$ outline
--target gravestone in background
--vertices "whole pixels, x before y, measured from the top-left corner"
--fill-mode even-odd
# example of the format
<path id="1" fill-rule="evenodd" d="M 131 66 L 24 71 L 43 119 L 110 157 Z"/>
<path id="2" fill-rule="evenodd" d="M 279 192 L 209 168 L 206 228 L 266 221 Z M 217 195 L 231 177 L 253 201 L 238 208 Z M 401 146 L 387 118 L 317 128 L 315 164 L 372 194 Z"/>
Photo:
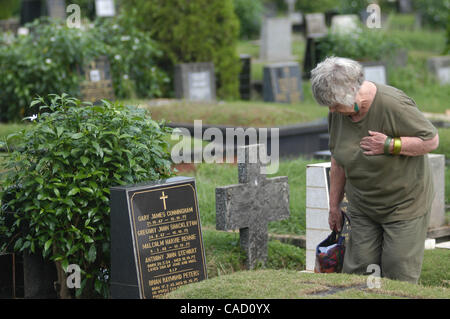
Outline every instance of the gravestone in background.
<path id="1" fill-rule="evenodd" d="M 359 25 L 359 17 L 356 15 L 336 15 L 332 17 L 331 24 L 331 31 L 332 33 L 336 33 L 345 34 L 354 33 L 360 30 Z"/>
<path id="2" fill-rule="evenodd" d="M 268 222 L 288 219 L 290 215 L 289 206 L 289 189 L 288 178 L 285 176 L 270 178 L 261 173 L 261 162 L 258 154 L 266 154 L 264 144 L 256 144 L 238 148 L 238 157 L 244 155 L 244 163 L 238 163 L 238 172 L 239 184 L 216 188 L 216 230 L 231 230 L 240 229 L 240 245 L 247 255 L 247 269 L 252 269 L 260 263 L 266 264 L 267 256 L 268 230 Z"/>
<path id="3" fill-rule="evenodd" d="M 450 55 L 446 55 L 448 56 L 442 56 L 432 57 L 428 59 L 427 63 L 429 72 L 433 74 L 438 80 L 441 85 L 449 84 L 450 82 Z"/>
<path id="4" fill-rule="evenodd" d="M 318 48 L 318 44 L 321 38 L 325 37 L 328 33 L 328 29 L 325 20 L 325 15 L 322 13 L 315 13 L 311 14 L 305 14 L 305 22 L 306 24 L 305 29 L 306 47 L 304 59 L 304 66 L 303 68 L 305 77 L 309 79 L 311 70 L 320 62 L 320 58 L 321 54 Z"/>
<path id="5" fill-rule="evenodd" d="M 199 212 L 194 178 L 180 177 L 175 177 L 164 180 L 133 185 L 112 187 L 111 192 L 111 298 L 154 298 L 159 297 L 184 285 L 206 279 L 207 275 Z"/>
<path id="6" fill-rule="evenodd" d="M 275 18 L 265 18 L 261 30 L 260 59 L 266 61 L 286 61 L 293 60 L 292 51 L 292 26 L 290 18 L 280 17 Z"/>
<path id="7" fill-rule="evenodd" d="M 112 17 L 116 15 L 115 5 L 114 0 L 95 0 L 95 4 L 96 14 L 97 17 Z"/>
<path id="8" fill-rule="evenodd" d="M 363 71 L 365 80 L 374 82 L 382 84 L 387 84 L 387 76 L 386 67 L 385 63 L 381 62 L 362 62 L 361 64 L 363 67 Z"/>
<path id="9" fill-rule="evenodd" d="M 311 14 L 306 14 L 305 17 L 306 28 L 305 31 L 306 32 L 305 36 L 307 39 L 314 38 L 320 38 L 326 36 L 328 33 L 328 29 L 326 25 L 325 19 L 325 15 L 322 13 L 313 13 Z"/>
<path id="10" fill-rule="evenodd" d="M 399 13 L 412 13 L 413 11 L 413 7 L 412 0 L 397 0 L 397 9 Z"/>
<path id="11" fill-rule="evenodd" d="M 241 70 L 239 76 L 239 88 L 240 96 L 242 100 L 250 100 L 251 98 L 251 55 L 245 54 L 241 54 L 240 56 L 241 66 Z"/>
<path id="12" fill-rule="evenodd" d="M 16 34 L 20 26 L 19 20 L 18 19 L 10 18 L 12 19 L 0 20 L 0 33 L 3 33 L 10 32 L 14 34 Z"/>
<path id="13" fill-rule="evenodd" d="M 95 103 L 102 99 L 110 100 L 114 100 L 115 98 L 111 75 L 110 69 L 110 65 L 107 57 L 100 57 L 86 65 L 79 71 L 84 80 L 83 81 L 80 86 L 80 89 L 83 101 L 87 101 Z"/>
<path id="14" fill-rule="evenodd" d="M 54 19 L 59 19 L 63 20 L 66 19 L 66 5 L 65 0 L 46 0 L 47 12 L 48 16 Z"/>
<path id="15" fill-rule="evenodd" d="M 204 101 L 208 102 L 216 100 L 216 84 L 214 72 L 214 64 L 210 62 L 203 63 L 186 63 L 175 65 L 175 77 L 174 81 L 175 85 L 175 94 L 177 99 L 185 99 L 193 101 Z"/>
<path id="16" fill-rule="evenodd" d="M 44 14 L 45 8 L 42 0 L 22 0 L 21 6 L 20 21 L 20 25 L 24 25 L 25 24 L 33 21 L 37 18 L 41 17 Z"/>
<path id="17" fill-rule="evenodd" d="M 295 103 L 303 100 L 303 96 L 300 67 L 297 62 L 283 62 L 281 63 L 268 64 L 264 66 L 263 92 L 264 102 Z"/>

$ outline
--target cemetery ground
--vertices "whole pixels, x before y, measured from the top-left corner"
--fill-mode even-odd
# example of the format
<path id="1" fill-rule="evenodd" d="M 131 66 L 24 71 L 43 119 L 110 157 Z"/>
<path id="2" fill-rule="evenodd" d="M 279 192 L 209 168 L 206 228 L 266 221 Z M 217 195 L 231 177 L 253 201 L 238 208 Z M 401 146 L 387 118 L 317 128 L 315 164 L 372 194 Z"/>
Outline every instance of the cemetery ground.
<path id="1" fill-rule="evenodd" d="M 450 250 L 444 249 L 426 250 L 419 285 L 413 285 L 401 282 L 382 279 L 382 289 L 367 289 L 367 276 L 336 274 L 316 274 L 298 273 L 305 268 L 305 249 L 275 240 L 269 240 L 267 265 L 252 271 L 245 271 L 245 255 L 239 244 L 239 232 L 225 232 L 215 230 L 215 187 L 238 183 L 237 168 L 235 164 L 210 164 L 203 163 L 189 165 L 187 169 L 180 167 L 179 175 L 195 177 L 201 218 L 208 274 L 208 280 L 182 287 L 169 294 L 167 298 L 448 298 L 450 286 Z M 325 117 L 329 110 L 317 106 L 311 95 L 310 84 L 306 80 L 303 85 L 304 102 L 291 104 L 264 103 L 258 95 L 251 101 L 220 102 L 216 104 L 171 102 L 156 106 L 144 100 L 128 100 L 123 103 L 143 106 L 151 111 L 153 119 L 189 123 L 201 118 L 204 124 L 256 127 L 272 127 L 310 121 Z M 443 114 L 449 108 L 450 92 L 447 87 L 441 87 L 430 79 L 423 83 L 419 75 L 426 72 L 426 59 L 441 52 L 445 34 L 437 31 L 403 31 L 398 26 L 391 34 L 401 39 L 407 44 L 409 58 L 406 67 L 394 69 L 388 72 L 389 84 L 401 88 L 415 100 L 423 112 Z M 269 223 L 269 233 L 297 236 L 305 235 L 306 164 L 322 161 L 300 157 L 295 159 L 281 161 L 277 176 L 289 176 L 291 218 L 283 221 Z M 259 45 L 256 41 L 241 41 L 238 52 L 252 54 L 252 81 L 262 80 L 263 62 L 258 60 Z M 444 154 L 450 160 L 450 128 L 439 128 L 440 146 L 434 153 Z M 0 140 L 19 129 L 26 128 L 26 124 L 0 124 Z M 293 50 L 295 56 L 303 57 L 305 49 L 304 40 L 294 35 Z M 446 165 L 445 176 L 447 206 L 450 196 L 450 168 Z M 450 225 L 450 211 L 445 215 Z M 3 152 L 0 156 L 0 167 L 2 163 Z"/>

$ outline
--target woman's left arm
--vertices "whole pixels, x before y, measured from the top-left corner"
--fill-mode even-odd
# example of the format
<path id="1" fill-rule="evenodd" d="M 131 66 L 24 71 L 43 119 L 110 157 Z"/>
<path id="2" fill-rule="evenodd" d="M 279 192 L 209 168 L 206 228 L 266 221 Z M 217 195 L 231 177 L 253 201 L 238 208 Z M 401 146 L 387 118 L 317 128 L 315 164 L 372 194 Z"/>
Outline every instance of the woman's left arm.
<path id="1" fill-rule="evenodd" d="M 417 156 L 424 155 L 434 150 L 438 147 L 439 143 L 439 137 L 437 133 L 432 139 L 424 140 L 418 137 L 400 137 L 401 141 L 401 150 L 400 155 L 409 156 Z M 364 155 L 377 155 L 384 154 L 384 144 L 386 140 L 387 136 L 382 133 L 373 131 L 369 131 L 369 136 L 363 137 L 360 143 L 361 148 L 364 149 Z M 394 140 L 391 140 L 389 151 L 392 155 L 394 146 Z"/>
<path id="2" fill-rule="evenodd" d="M 436 149 L 439 145 L 439 135 L 437 134 L 431 139 L 427 140 L 423 140 L 417 137 L 400 137 L 401 141 L 401 150 L 400 155 L 409 156 L 417 156 L 424 155 Z M 392 154 L 394 146 L 394 141 L 391 141 L 390 152 Z"/>

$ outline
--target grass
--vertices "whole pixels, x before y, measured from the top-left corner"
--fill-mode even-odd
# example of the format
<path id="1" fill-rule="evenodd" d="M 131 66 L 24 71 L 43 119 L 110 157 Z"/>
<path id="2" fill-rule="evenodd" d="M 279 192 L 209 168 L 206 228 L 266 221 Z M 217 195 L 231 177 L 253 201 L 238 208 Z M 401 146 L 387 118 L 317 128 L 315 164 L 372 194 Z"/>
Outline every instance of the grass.
<path id="1" fill-rule="evenodd" d="M 166 298 L 187 299 L 210 299 L 263 299 L 267 298 L 282 299 L 307 298 L 334 298 L 338 299 L 345 298 L 385 298 L 389 299 L 404 298 L 450 298 L 450 292 L 448 288 L 436 287 L 429 287 L 385 279 L 381 279 L 381 287 L 377 289 L 367 289 L 367 276 L 361 276 L 342 274 L 318 274 L 302 273 L 292 270 L 259 270 L 255 271 L 243 271 L 224 276 L 217 277 L 197 283 L 181 287 L 167 295 Z"/>
<path id="2" fill-rule="evenodd" d="M 192 123 L 196 120 L 202 120 L 203 124 L 236 126 L 253 127 L 273 127 L 311 121 L 326 117 L 328 113 L 328 108 L 320 107 L 314 102 L 310 100 L 303 103 L 290 104 L 272 103 L 249 101 L 224 102 L 211 104 L 209 103 L 203 103 L 175 102 L 164 107 L 141 104 L 139 106 L 149 109 L 153 119 L 158 120 L 164 119 L 171 122 L 180 123 Z"/>

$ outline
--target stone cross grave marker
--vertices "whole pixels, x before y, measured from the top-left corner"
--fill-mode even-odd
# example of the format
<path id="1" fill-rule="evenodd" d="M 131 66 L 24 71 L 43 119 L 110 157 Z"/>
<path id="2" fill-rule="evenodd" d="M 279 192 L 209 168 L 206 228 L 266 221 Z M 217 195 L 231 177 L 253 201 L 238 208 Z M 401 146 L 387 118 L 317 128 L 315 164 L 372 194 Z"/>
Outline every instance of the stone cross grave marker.
<path id="1" fill-rule="evenodd" d="M 274 18 L 270 17 L 271 18 L 265 18 L 261 30 L 261 35 L 260 58 L 265 61 L 283 61 L 296 60 L 292 55 L 292 24 L 290 18 L 286 17 L 278 17 Z"/>
<path id="2" fill-rule="evenodd" d="M 435 75 L 441 85 L 449 84 L 450 82 L 450 55 L 446 55 L 448 56 L 441 56 L 433 57 L 429 58 L 427 62 L 429 71 L 430 72 Z"/>
<path id="3" fill-rule="evenodd" d="M 261 162 L 257 154 L 265 154 L 265 144 L 255 144 L 238 148 L 238 155 L 245 158 L 244 163 L 238 163 L 238 172 L 239 184 L 216 188 L 216 229 L 221 230 L 240 230 L 240 244 L 247 255 L 247 269 L 252 269 L 260 263 L 265 263 L 267 259 L 268 227 L 269 222 L 286 219 L 290 217 L 289 204 L 289 191 L 288 178 L 284 176 L 271 178 L 266 178 L 265 174 L 261 174 Z"/>
<path id="4" fill-rule="evenodd" d="M 175 86 L 175 94 L 177 99 L 185 99 L 193 101 L 215 101 L 216 97 L 216 85 L 214 69 L 214 64 L 211 62 L 202 62 L 198 63 L 183 63 L 175 66 L 175 78 L 174 82 Z"/>
<path id="5" fill-rule="evenodd" d="M 195 182 L 194 178 L 180 176 L 164 180 L 143 183 L 136 185 L 111 187 L 111 298 L 143 299 L 160 297 L 184 285 L 206 279 L 207 275 Z"/>
<path id="6" fill-rule="evenodd" d="M 283 62 L 281 63 L 268 64 L 264 66 L 263 96 L 265 102 L 270 102 L 293 103 L 303 100 L 302 81 L 300 68 L 297 62 Z"/>
<path id="7" fill-rule="evenodd" d="M 113 100 L 115 99 L 110 69 L 110 65 L 107 57 L 100 57 L 86 65 L 79 71 L 84 79 L 80 86 L 81 95 L 83 100 L 91 102 L 96 102 L 102 99 Z"/>
<path id="8" fill-rule="evenodd" d="M 96 16 L 99 17 L 111 17 L 115 16 L 116 13 L 114 0 L 96 0 L 95 2 Z"/>

